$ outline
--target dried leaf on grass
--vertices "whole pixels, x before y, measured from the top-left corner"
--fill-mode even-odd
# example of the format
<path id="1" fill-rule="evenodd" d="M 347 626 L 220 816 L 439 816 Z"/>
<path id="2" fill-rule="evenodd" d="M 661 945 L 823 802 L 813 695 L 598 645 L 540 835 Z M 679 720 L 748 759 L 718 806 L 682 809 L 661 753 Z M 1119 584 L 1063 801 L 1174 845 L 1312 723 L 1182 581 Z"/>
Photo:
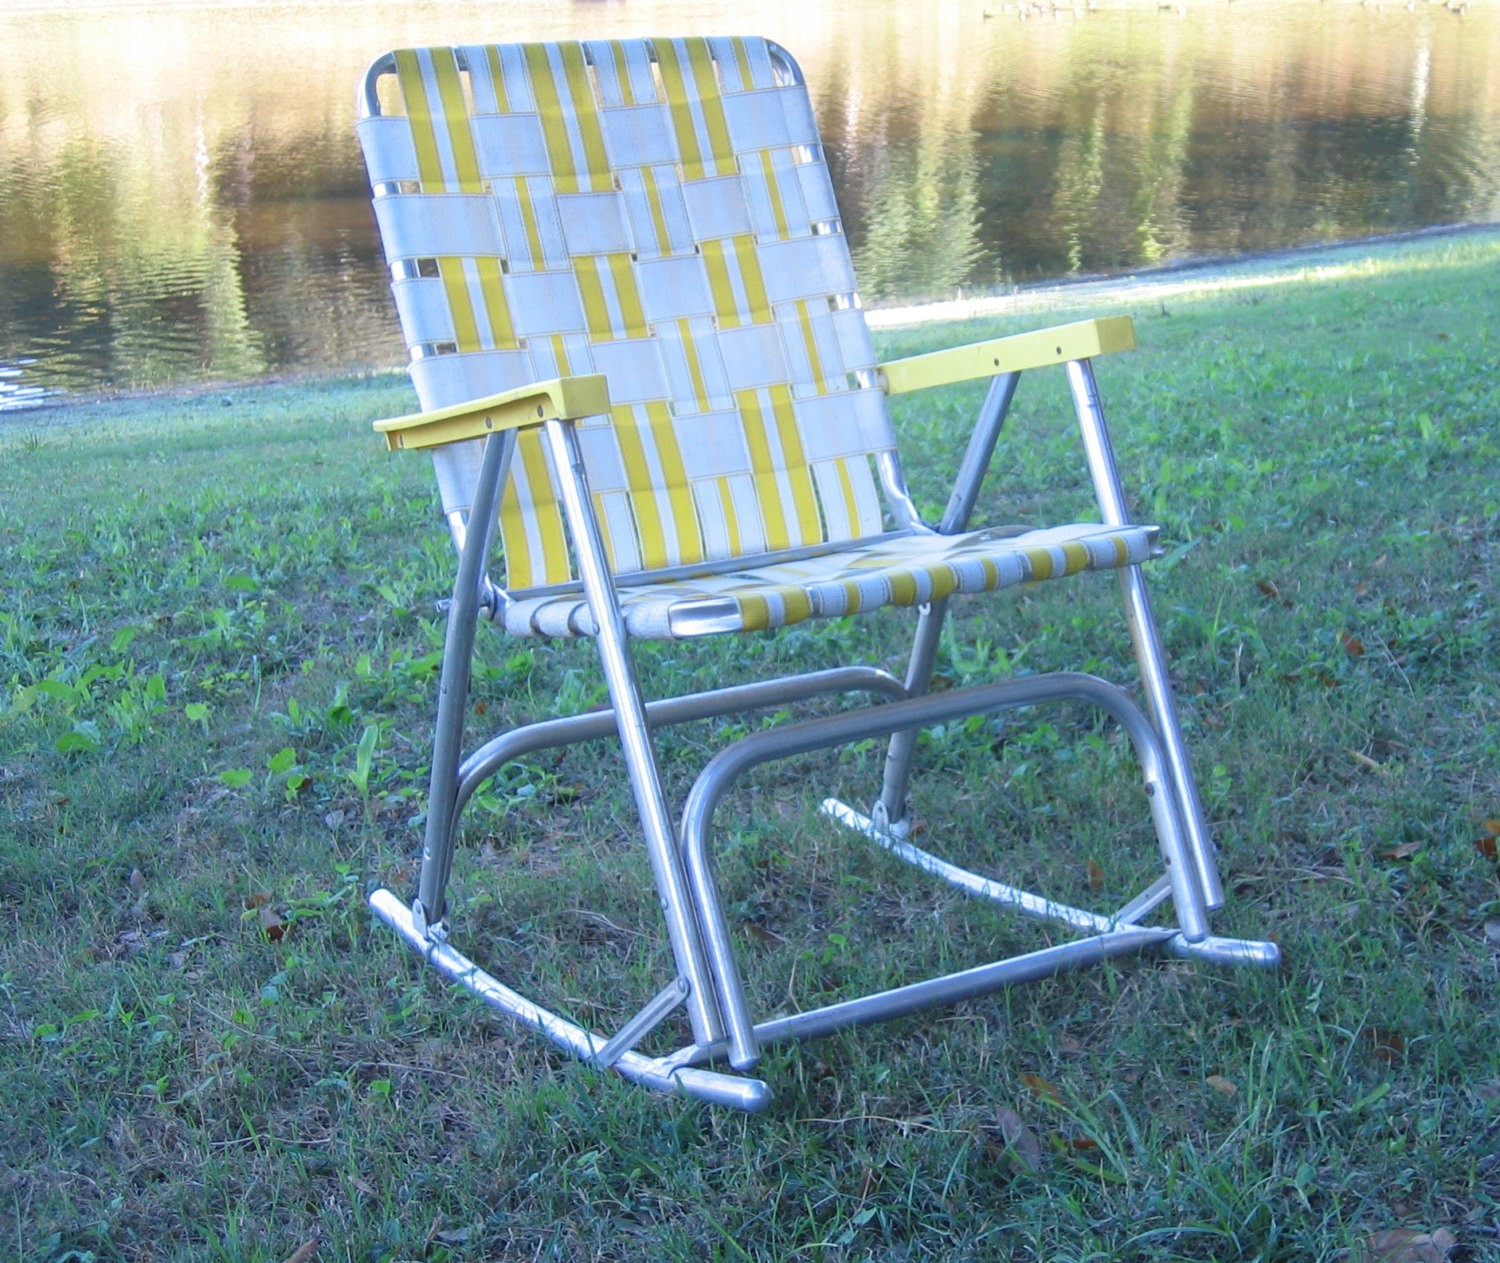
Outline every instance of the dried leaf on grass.
<path id="1" fill-rule="evenodd" d="M 1021 1073 L 1020 1078 L 1022 1083 L 1033 1096 L 1042 1102 L 1053 1105 L 1063 1105 L 1065 1101 L 1063 1090 L 1050 1080 L 1034 1073 Z M 1056 1152 L 1082 1153 L 1097 1148 L 1099 1143 L 1089 1135 L 1069 1134 L 1059 1131 L 1048 1131 L 1047 1136 L 1048 1145 Z M 1064 1037 L 1065 1041 L 1072 1037 Z"/>
<path id="2" fill-rule="evenodd" d="M 283 920 L 277 911 L 267 904 L 258 910 L 258 920 L 263 936 L 270 942 L 280 942 L 291 928 Z"/>
<path id="3" fill-rule="evenodd" d="M 1378 858 L 1382 859 L 1399 861 L 1408 859 L 1419 853 L 1424 848 L 1424 844 L 1420 842 L 1408 842 L 1382 850 L 1378 854 Z"/>
<path id="4" fill-rule="evenodd" d="M 1457 1239 L 1449 1230 L 1441 1228 L 1431 1233 L 1408 1229 L 1392 1229 L 1372 1234 L 1363 1240 L 1355 1253 L 1356 1263 L 1446 1263 L 1457 1246 Z"/>
<path id="5" fill-rule="evenodd" d="M 270 942 L 280 942 L 290 928 L 273 905 L 269 894 L 257 892 L 245 897 L 244 906 L 247 913 L 254 912 L 256 921 L 263 936 Z"/>
<path id="6" fill-rule="evenodd" d="M 1500 857 L 1500 847 L 1497 847 L 1497 839 L 1500 839 L 1500 820 L 1492 819 L 1486 819 L 1481 824 L 1481 836 L 1475 839 L 1473 845 L 1482 856 L 1493 861 Z"/>
<path id="7" fill-rule="evenodd" d="M 1031 1073 L 1022 1073 L 1020 1077 L 1022 1084 L 1036 1097 L 1041 1100 L 1056 1104 L 1062 1103 L 1063 1097 L 1060 1089 L 1054 1084 L 1041 1076 Z"/>
<path id="8" fill-rule="evenodd" d="M 287 1259 L 285 1263 L 310 1263 L 316 1252 L 319 1242 L 319 1238 L 313 1238 L 303 1244 Z"/>
<path id="9" fill-rule="evenodd" d="M 1015 1111 L 1002 1107 L 996 1111 L 994 1122 L 984 1127 L 987 1154 L 995 1161 L 1003 1161 L 1020 1170 L 1035 1172 L 1040 1169 L 1042 1154 L 1040 1142 Z"/>
<path id="10" fill-rule="evenodd" d="M 1290 608 L 1292 603 L 1283 594 L 1276 583 L 1268 578 L 1256 579 L 1256 587 L 1264 595 L 1271 600 L 1285 607 Z"/>
<path id="11" fill-rule="evenodd" d="M 1405 1059 L 1406 1041 L 1399 1032 L 1379 1027 L 1369 1027 L 1362 1032 L 1363 1039 L 1369 1044 L 1372 1056 L 1379 1060 L 1387 1062 L 1397 1062 Z"/>
<path id="12" fill-rule="evenodd" d="M 1221 1075 L 1215 1074 L 1207 1077 L 1205 1084 L 1217 1092 L 1226 1096 L 1234 1096 L 1238 1094 L 1239 1088 L 1235 1082 Z"/>
<path id="13" fill-rule="evenodd" d="M 747 922 L 744 927 L 751 937 L 762 943 L 773 945 L 782 945 L 786 942 L 785 938 L 769 928 L 754 922 Z"/>

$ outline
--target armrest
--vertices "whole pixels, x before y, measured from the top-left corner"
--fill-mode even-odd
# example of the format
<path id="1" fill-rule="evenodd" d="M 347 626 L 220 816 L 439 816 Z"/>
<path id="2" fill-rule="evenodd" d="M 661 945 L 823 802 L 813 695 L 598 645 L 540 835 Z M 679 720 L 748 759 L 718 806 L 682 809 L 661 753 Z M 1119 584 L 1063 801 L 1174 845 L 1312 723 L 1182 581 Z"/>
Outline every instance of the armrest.
<path id="1" fill-rule="evenodd" d="M 575 419 L 608 413 L 610 406 L 606 377 L 596 374 L 553 379 L 452 406 L 375 422 L 374 430 L 385 435 L 389 450 L 430 448 L 499 431 L 521 428 L 551 419 Z"/>
<path id="2" fill-rule="evenodd" d="M 877 366 L 885 393 L 892 394 L 1091 358 L 1101 354 L 1134 349 L 1136 345 L 1130 316 L 1114 316 L 1077 322 L 906 358 Z"/>

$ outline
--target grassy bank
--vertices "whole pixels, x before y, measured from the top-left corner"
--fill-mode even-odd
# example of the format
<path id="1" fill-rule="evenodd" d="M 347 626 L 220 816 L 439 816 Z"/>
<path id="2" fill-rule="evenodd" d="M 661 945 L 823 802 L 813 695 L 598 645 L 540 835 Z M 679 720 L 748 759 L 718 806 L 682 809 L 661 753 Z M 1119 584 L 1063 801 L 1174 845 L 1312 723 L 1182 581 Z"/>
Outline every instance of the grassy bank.
<path id="1" fill-rule="evenodd" d="M 367 885 L 409 883 L 448 563 L 424 460 L 380 452 L 368 421 L 412 406 L 398 376 L 81 405 L 0 420 L 0 909 L 0 1078 L 10 1119 L 0 1133 L 0 1255 L 29 1260 L 283 1260 L 316 1237 L 321 1259 L 1337 1259 L 1500 1258 L 1500 869 L 1499 385 L 1500 235 L 1479 233 L 1129 294 L 1083 288 L 1056 293 L 1042 319 L 1132 310 L 1143 349 L 1099 365 L 1122 461 L 1142 516 L 1161 522 L 1172 551 L 1153 588 L 1233 898 L 1224 929 L 1277 938 L 1288 964 L 1277 976 L 1177 965 L 1112 968 L 769 1057 L 776 1103 L 753 1120 L 640 1093 L 570 1062 L 429 980 L 363 910 Z M 598 752 L 511 767 L 475 804 L 459 866 L 457 933 L 479 958 L 527 979 L 600 1028 L 632 1010 L 663 980 L 616 766 Z M 932 891 L 849 846 L 791 793 L 806 776 L 772 768 L 738 792 L 723 863 L 753 987 L 768 1006 L 810 1005 L 843 984 L 888 985 L 913 961 L 970 960 L 988 944 L 1035 934 Z M 921 758 L 944 777 L 918 804 L 945 849 L 994 861 L 996 850 L 1082 894 L 1146 864 L 1147 841 L 1127 765 L 1086 715 L 931 733 Z M 1027 594 L 1000 612 L 962 611 L 940 669 L 956 679 L 1123 660 L 1109 582 Z M 1075 494 L 1059 383 L 1025 383 L 985 513 L 1002 521 Z M 599 699 L 585 655 L 487 637 L 475 696 L 485 724 Z M 647 652 L 652 689 L 752 672 L 773 652 L 832 662 L 858 633 L 830 623 L 769 643 L 710 645 L 702 657 Z M 975 398 L 959 390 L 904 407 L 920 496 L 938 505 Z M 1034 313 L 882 333 L 892 354 L 1037 323 Z M 817 785 L 869 799 L 874 756 L 857 750 L 823 759 Z M 891 662 L 900 618 L 877 627 L 875 657 Z M 546 960 L 556 943 L 579 949 L 568 973 Z M 689 753 L 705 735 L 685 729 L 665 742 Z"/>

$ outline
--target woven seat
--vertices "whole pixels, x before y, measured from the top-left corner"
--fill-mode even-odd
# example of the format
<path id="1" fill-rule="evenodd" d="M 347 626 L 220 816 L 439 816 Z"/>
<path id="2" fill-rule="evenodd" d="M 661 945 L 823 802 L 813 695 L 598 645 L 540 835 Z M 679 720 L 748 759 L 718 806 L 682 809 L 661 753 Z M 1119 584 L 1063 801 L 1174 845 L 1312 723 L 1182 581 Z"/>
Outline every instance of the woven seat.
<path id="1" fill-rule="evenodd" d="M 371 906 L 439 970 L 578 1055 L 645 1083 L 752 1110 L 765 1104 L 770 1087 L 745 1073 L 766 1042 L 874 1020 L 1118 955 L 1154 951 L 1207 959 L 1273 963 L 1274 946 L 1213 937 L 1208 916 L 1223 898 L 1140 568 L 1158 551 L 1156 527 L 1129 521 L 1091 361 L 1135 346 L 1130 320 L 1110 316 L 882 364 L 868 331 L 808 92 L 793 58 L 766 40 L 734 37 L 480 46 L 395 51 L 375 62 L 361 86 L 359 132 L 421 412 L 377 424 L 392 449 L 429 450 L 458 559 L 444 654 L 422 870 L 414 900 L 377 890 Z M 1076 941 L 797 1017 L 757 1023 L 750 1012 L 711 866 L 713 806 L 746 766 L 875 736 L 890 736 L 883 784 L 868 814 L 829 802 L 828 814 L 881 848 L 973 893 L 1083 933 Z M 505 986 L 452 946 L 447 891 L 461 811 L 479 783 L 523 752 L 609 738 L 620 742 L 676 968 L 659 993 L 616 1033 L 601 1037 Z M 1111 913 L 1090 913 L 963 871 L 911 845 L 906 817 L 916 729 L 962 716 L 1064 700 L 1090 703 L 1119 721 L 1139 754 L 1162 861 L 1162 877 Z M 1105 569 L 1119 574 L 1143 702 L 1119 686 L 1069 672 L 928 695 L 948 601 Z M 868 664 L 735 685 L 681 698 L 645 698 L 632 663 L 631 641 L 775 630 L 810 619 L 860 615 L 885 606 L 917 608 L 912 658 L 904 681 Z M 969 521 L 1020 376 L 1060 368 L 1075 406 L 1099 520 L 973 531 Z M 610 710 L 549 717 L 466 746 L 465 710 L 476 627 L 488 619 L 511 636 L 594 637 Z M 972 379 L 990 381 L 943 519 L 924 523 L 906 488 L 889 396 Z M 709 760 L 680 810 L 666 800 L 652 735 L 660 726 L 760 708 L 779 711 L 825 694 L 847 695 L 853 708 L 759 733 Z M 638 1047 L 678 1009 L 691 1027 L 691 1040 L 671 1055 L 645 1056 Z M 1169 906 L 1173 924 L 1147 923 Z"/>
<path id="2" fill-rule="evenodd" d="M 618 593 L 627 631 L 632 637 L 666 639 L 733 631 L 759 631 L 791 625 L 808 618 L 853 616 L 889 605 L 909 606 L 1078 573 L 1140 563 L 1151 555 L 1157 531 L 1151 527 L 1106 528 L 1087 524 L 1007 534 L 979 531 L 952 536 L 910 534 L 807 558 L 632 586 L 622 582 Z M 593 635 L 597 629 L 581 592 L 523 596 L 505 604 L 502 617 L 505 630 L 515 635 Z"/>

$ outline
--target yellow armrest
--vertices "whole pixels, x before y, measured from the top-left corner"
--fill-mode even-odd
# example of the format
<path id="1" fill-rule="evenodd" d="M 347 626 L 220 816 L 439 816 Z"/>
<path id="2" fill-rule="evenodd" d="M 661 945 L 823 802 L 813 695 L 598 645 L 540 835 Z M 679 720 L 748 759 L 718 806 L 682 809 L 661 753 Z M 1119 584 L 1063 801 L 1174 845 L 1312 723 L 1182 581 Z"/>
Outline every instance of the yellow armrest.
<path id="1" fill-rule="evenodd" d="M 389 450 L 429 448 L 494 432 L 534 425 L 549 419 L 573 419 L 609 413 L 610 405 L 606 377 L 595 374 L 553 379 L 449 407 L 375 422 L 374 429 L 385 435 Z"/>
<path id="2" fill-rule="evenodd" d="M 1094 357 L 1105 353 L 1135 349 L 1132 319 L 1126 315 L 1087 320 L 911 357 L 878 366 L 885 392 L 890 394 L 982 378 Z"/>

